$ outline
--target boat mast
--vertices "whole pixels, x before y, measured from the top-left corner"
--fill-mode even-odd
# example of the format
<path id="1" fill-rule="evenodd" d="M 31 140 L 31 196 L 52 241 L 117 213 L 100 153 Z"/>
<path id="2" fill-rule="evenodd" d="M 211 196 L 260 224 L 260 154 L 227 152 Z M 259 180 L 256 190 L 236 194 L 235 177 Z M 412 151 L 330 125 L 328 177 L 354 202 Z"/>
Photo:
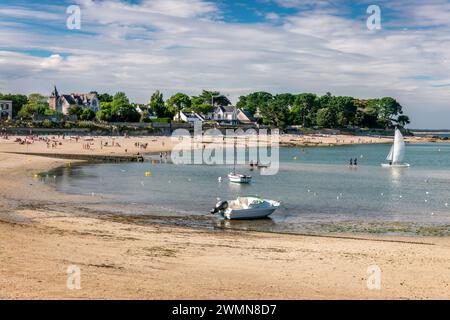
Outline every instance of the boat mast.
<path id="1" fill-rule="evenodd" d="M 236 172 L 236 168 L 237 152 L 237 138 L 235 135 L 234 140 L 234 161 L 233 174 L 237 173 Z"/>

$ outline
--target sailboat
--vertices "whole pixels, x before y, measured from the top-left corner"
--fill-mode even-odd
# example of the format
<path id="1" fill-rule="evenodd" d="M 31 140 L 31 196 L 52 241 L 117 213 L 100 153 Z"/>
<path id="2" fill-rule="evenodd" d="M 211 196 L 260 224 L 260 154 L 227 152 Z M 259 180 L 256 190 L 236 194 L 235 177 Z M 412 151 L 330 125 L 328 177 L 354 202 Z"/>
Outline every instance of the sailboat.
<path id="1" fill-rule="evenodd" d="M 396 128 L 395 133 L 394 143 L 390 150 L 390 151 L 386 159 L 390 162 L 386 164 L 382 164 L 381 166 L 385 168 L 399 168 L 410 167 L 410 164 L 406 163 L 403 162 L 405 155 L 405 145 L 404 138 L 401 132 L 398 128 Z"/>
<path id="2" fill-rule="evenodd" d="M 234 165 L 233 170 L 232 172 L 228 174 L 228 179 L 229 177 L 230 182 L 237 183 L 250 183 L 252 178 L 252 176 L 243 174 L 240 174 L 236 173 L 237 149 L 237 142 L 235 137 L 234 146 Z"/>

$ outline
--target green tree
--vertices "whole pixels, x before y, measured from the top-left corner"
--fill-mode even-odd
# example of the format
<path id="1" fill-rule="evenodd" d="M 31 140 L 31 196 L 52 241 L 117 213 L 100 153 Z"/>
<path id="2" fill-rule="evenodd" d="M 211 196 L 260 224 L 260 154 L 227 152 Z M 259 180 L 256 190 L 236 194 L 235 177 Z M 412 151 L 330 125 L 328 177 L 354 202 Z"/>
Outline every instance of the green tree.
<path id="1" fill-rule="evenodd" d="M 18 94 L 1 94 L 0 92 L 0 100 L 7 100 L 12 101 L 12 108 L 13 114 L 11 116 L 16 117 L 21 108 L 28 102 L 28 98 L 26 95 Z"/>
<path id="2" fill-rule="evenodd" d="M 144 110 L 140 116 L 140 122 L 151 122 L 150 115 L 148 110 Z"/>
<path id="3" fill-rule="evenodd" d="M 316 125 L 316 114 L 318 107 L 318 100 L 317 102 L 318 97 L 314 94 L 310 93 L 303 93 L 296 96 L 294 102 L 291 112 L 291 122 L 294 124 L 300 124 L 304 127 L 310 127 Z"/>
<path id="4" fill-rule="evenodd" d="M 96 120 L 109 122 L 113 120 L 112 106 L 112 102 L 102 102 L 100 106 L 100 110 L 96 113 L 96 117 L 98 119 Z"/>
<path id="5" fill-rule="evenodd" d="M 94 111 L 89 108 L 87 108 L 83 110 L 80 116 L 81 121 L 82 120 L 89 121 L 94 119 L 96 115 Z"/>
<path id="6" fill-rule="evenodd" d="M 333 109 L 331 108 L 322 108 L 317 111 L 317 118 L 316 122 L 319 127 L 328 128 L 332 128 L 336 126 L 336 115 Z"/>
<path id="7" fill-rule="evenodd" d="M 357 106 L 354 101 L 355 99 L 352 97 L 344 96 L 332 97 L 331 103 L 337 114 L 337 125 L 341 127 L 346 127 L 354 124 L 354 122 L 357 110 Z"/>
<path id="8" fill-rule="evenodd" d="M 140 120 L 140 115 L 137 111 L 135 107 L 131 105 L 128 98 L 124 92 L 116 93 L 112 102 L 111 110 L 112 116 L 112 121 L 129 122 L 136 122 Z"/>
<path id="9" fill-rule="evenodd" d="M 179 117 L 181 112 L 184 109 L 190 109 L 192 104 L 190 97 L 187 95 L 182 93 L 178 93 L 170 97 L 167 101 L 167 105 L 168 109 L 175 113 L 176 111 L 178 114 Z"/>
<path id="10" fill-rule="evenodd" d="M 239 97 L 239 101 L 237 102 L 236 107 L 240 109 L 243 109 L 253 115 L 256 113 L 257 109 L 266 106 L 273 98 L 272 94 L 265 92 L 255 92 L 245 96 L 243 96 Z"/>
<path id="11" fill-rule="evenodd" d="M 267 105 L 260 106 L 260 111 L 262 118 L 263 123 L 267 124 L 272 125 L 278 128 L 284 128 L 287 126 L 289 119 L 289 108 L 286 99 L 282 96 L 277 96 L 267 103 Z"/>
<path id="12" fill-rule="evenodd" d="M 97 92 L 93 92 L 91 93 L 96 93 L 100 102 L 112 102 L 114 98 L 113 96 L 107 93 L 99 94 Z"/>
<path id="13" fill-rule="evenodd" d="M 213 111 L 213 105 L 212 107 L 211 103 L 205 103 L 203 99 L 200 97 L 192 97 L 192 102 L 190 110 L 200 114 L 205 114 L 209 113 Z"/>
<path id="14" fill-rule="evenodd" d="M 156 92 L 152 94 L 150 101 L 150 107 L 155 113 L 158 118 L 163 118 L 168 116 L 169 112 L 166 105 L 165 106 L 163 95 L 158 89 Z"/>
<path id="15" fill-rule="evenodd" d="M 410 121 L 410 120 L 408 116 L 404 115 L 399 115 L 396 121 L 396 122 L 400 127 L 404 127 L 411 122 Z"/>
<path id="16" fill-rule="evenodd" d="M 195 98 L 199 98 L 197 100 L 197 102 L 201 100 L 203 104 L 209 104 L 214 107 L 215 105 L 222 106 L 226 106 L 231 105 L 231 104 L 230 100 L 219 92 L 217 91 L 211 91 L 203 90 L 201 94 Z"/>
<path id="17" fill-rule="evenodd" d="M 52 115 L 57 113 L 50 109 L 47 101 L 47 97 L 41 95 L 37 93 L 29 94 L 28 101 L 21 109 L 18 113 L 19 118 L 27 119 L 31 119 L 38 115 Z"/>
<path id="18" fill-rule="evenodd" d="M 376 113 L 378 118 L 378 126 L 385 128 L 393 127 L 393 123 L 396 119 L 395 117 L 399 115 L 403 114 L 402 107 L 394 98 L 390 97 L 385 97 L 380 99 L 372 99 L 368 101 L 368 105 L 367 109 L 371 112 Z"/>
<path id="19" fill-rule="evenodd" d="M 84 109 L 77 105 L 70 105 L 68 109 L 68 114 L 71 115 L 76 115 L 79 119 Z"/>

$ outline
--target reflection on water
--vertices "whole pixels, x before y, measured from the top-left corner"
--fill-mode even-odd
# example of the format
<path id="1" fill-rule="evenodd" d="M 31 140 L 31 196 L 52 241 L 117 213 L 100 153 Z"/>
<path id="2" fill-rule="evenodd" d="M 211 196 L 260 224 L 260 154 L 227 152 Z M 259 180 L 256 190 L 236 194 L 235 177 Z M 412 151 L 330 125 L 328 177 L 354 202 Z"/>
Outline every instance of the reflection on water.
<path id="1" fill-rule="evenodd" d="M 390 147 L 386 145 L 366 145 L 329 148 L 280 149 L 281 164 L 279 174 L 272 176 L 260 175 L 259 170 L 250 171 L 247 166 L 240 166 L 237 171 L 254 176 L 250 185 L 229 183 L 226 177 L 231 168 L 227 166 L 179 165 L 148 163 L 98 164 L 68 167 L 56 170 L 57 179 L 47 179 L 47 183 L 54 185 L 60 191 L 79 194 L 98 194 L 116 213 L 139 215 L 157 214 L 163 217 L 176 217 L 177 223 L 185 223 L 189 225 L 214 226 L 225 228 L 295 232 L 356 232 L 360 227 L 363 233 L 378 230 L 386 233 L 406 230 L 413 235 L 417 227 L 438 227 L 444 230 L 450 230 L 450 187 L 450 145 L 407 145 L 407 162 L 412 164 L 412 168 L 380 168 Z M 281 202 L 282 206 L 272 215 L 270 220 L 244 221 L 218 221 L 207 214 L 219 199 L 228 200 L 244 195 L 256 195 Z M 348 168 L 348 159 L 359 156 L 359 168 Z M 405 228 L 393 224 L 408 225 Z M 208 217 L 200 219 L 194 217 Z"/>
<path id="2" fill-rule="evenodd" d="M 401 180 L 402 175 L 404 172 L 404 170 L 408 170 L 410 168 L 388 168 L 390 169 L 386 169 L 391 173 L 391 181 L 393 188 L 399 189 L 401 188 L 401 184 L 402 178 Z"/>

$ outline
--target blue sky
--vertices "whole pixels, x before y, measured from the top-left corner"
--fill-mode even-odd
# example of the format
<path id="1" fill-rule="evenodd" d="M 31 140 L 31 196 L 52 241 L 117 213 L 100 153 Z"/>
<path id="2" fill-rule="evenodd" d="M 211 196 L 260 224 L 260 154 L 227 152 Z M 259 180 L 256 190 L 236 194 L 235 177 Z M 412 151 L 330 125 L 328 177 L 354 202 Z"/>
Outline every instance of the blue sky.
<path id="1" fill-rule="evenodd" d="M 311 92 L 322 94 L 329 91 L 337 95 L 350 95 L 363 98 L 390 96 L 397 98 L 411 117 L 415 128 L 450 128 L 450 2 L 445 0 L 411 1 L 271 0 L 210 0 L 121 0 L 22 1 L 1 0 L 0 8 L 0 92 L 49 93 L 55 83 L 61 92 L 103 91 L 113 93 L 123 89 L 135 102 L 147 102 L 153 90 L 160 89 L 167 96 L 179 91 L 196 94 L 202 89 L 219 89 L 235 101 L 240 96 L 259 89 L 274 93 L 287 92 Z M 81 30 L 70 30 L 66 28 L 67 7 L 74 4 L 81 7 Z M 381 10 L 381 30 L 368 30 L 366 25 L 368 5 L 377 4 Z"/>

